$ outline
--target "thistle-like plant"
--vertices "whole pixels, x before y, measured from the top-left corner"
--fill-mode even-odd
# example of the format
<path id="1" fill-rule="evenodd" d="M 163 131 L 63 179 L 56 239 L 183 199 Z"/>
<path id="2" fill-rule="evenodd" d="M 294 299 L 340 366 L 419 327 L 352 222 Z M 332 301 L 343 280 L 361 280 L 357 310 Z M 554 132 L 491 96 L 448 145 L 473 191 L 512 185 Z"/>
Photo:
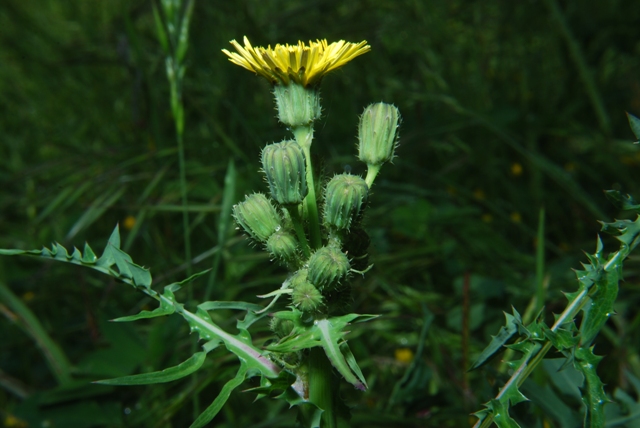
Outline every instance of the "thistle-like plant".
<path id="1" fill-rule="evenodd" d="M 339 414 L 348 416 L 348 408 L 341 402 L 339 391 L 340 377 L 363 392 L 368 385 L 345 339 L 347 325 L 369 320 L 376 316 L 350 313 L 352 277 L 367 271 L 369 238 L 361 225 L 371 186 L 382 165 L 393 159 L 398 137 L 399 113 L 394 106 L 382 103 L 373 104 L 365 109 L 359 127 L 359 158 L 368 166 L 367 178 L 349 174 L 337 174 L 317 195 L 310 151 L 313 139 L 313 122 L 320 117 L 319 85 L 324 75 L 371 49 L 365 42 L 357 43 L 321 41 L 254 49 L 245 37 L 244 47 L 232 40 L 237 53 L 226 52 L 231 61 L 264 77 L 272 84 L 280 120 L 292 133 L 294 138 L 266 146 L 261 153 L 262 166 L 269 188 L 269 196 L 255 192 L 233 207 L 233 215 L 239 227 L 277 262 L 289 269 L 290 274 L 281 287 L 258 297 L 271 299 L 267 306 L 246 302 L 206 301 L 190 312 L 176 299 L 176 291 L 205 272 L 193 275 L 183 281 L 165 286 L 162 291 L 154 290 L 149 270 L 136 264 L 120 247 L 120 234 L 117 226 L 99 258 L 87 243 L 82 252 L 76 248 L 70 253 L 58 243 L 41 250 L 0 250 L 0 254 L 36 256 L 86 266 L 114 277 L 156 300 L 160 304 L 156 309 L 116 319 L 119 323 L 176 314 L 182 316 L 203 343 L 201 350 L 179 365 L 160 371 L 100 381 L 96 383 L 111 385 L 136 385 L 169 382 L 186 376 L 201 368 L 208 352 L 222 345 L 239 359 L 237 375 L 224 386 L 217 397 L 193 423 L 192 427 L 203 427 L 219 412 L 233 390 L 249 377 L 260 376 L 260 386 L 251 390 L 260 397 L 269 396 L 284 399 L 299 408 L 299 422 L 306 427 L 336 427 Z M 246 312 L 244 318 L 237 322 L 238 334 L 228 333 L 213 321 L 209 311 L 231 309 Z M 255 344 L 249 331 L 251 325 L 267 317 L 274 337 L 264 344 Z"/>

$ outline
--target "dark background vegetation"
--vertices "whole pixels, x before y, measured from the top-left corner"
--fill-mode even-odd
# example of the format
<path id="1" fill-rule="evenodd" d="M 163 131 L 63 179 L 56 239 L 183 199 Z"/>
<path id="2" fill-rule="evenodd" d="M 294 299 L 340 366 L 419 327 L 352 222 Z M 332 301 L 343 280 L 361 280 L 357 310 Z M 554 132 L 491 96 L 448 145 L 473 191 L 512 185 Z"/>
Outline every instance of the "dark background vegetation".
<path id="1" fill-rule="evenodd" d="M 614 0 L 588 1 L 338 0 L 196 1 L 191 31 L 184 94 L 186 113 L 185 139 L 192 245 L 196 271 L 211 267 L 224 177 L 230 158 L 238 168 L 237 196 L 265 188 L 257 163 L 262 145 L 288 137 L 276 118 L 268 83 L 228 62 L 220 50 L 247 34 L 254 46 L 314 39 L 368 41 L 373 50 L 323 80 L 323 118 L 317 123 L 314 150 L 325 158 L 325 173 L 365 170 L 354 157 L 358 116 L 370 101 L 394 102 L 404 116 L 395 164 L 385 166 L 375 185 L 366 224 L 372 238 L 373 271 L 355 282 L 354 312 L 383 314 L 379 320 L 354 327 L 350 342 L 371 387 L 364 395 L 345 387 L 344 394 L 353 411 L 351 426 L 469 426 L 472 414 L 494 395 L 506 376 L 497 361 L 480 371 L 465 371 L 504 321 L 502 311 L 527 312 L 540 280 L 546 285 L 547 322 L 566 304 L 561 290 L 572 291 L 583 250 L 593 252 L 600 221 L 622 216 L 606 201 L 602 189 L 616 189 L 639 196 L 640 152 L 626 121 L 625 110 L 640 116 L 640 2 Z M 157 287 L 185 277 L 176 144 L 162 50 L 155 36 L 151 0 L 107 1 L 3 0 L 0 11 L 0 248 L 33 249 L 56 240 L 68 247 L 89 241 L 96 250 L 102 249 L 114 225 L 120 221 L 124 246 L 138 264 L 150 267 Z M 125 426 L 184 427 L 193 419 L 193 395 L 206 407 L 235 369 L 235 358 L 217 350 L 193 378 L 153 387 L 111 387 L 88 385 L 86 381 L 164 368 L 187 359 L 195 339 L 178 316 L 131 324 L 108 324 L 106 320 L 136 312 L 150 303 L 130 288 L 82 268 L 27 259 L 0 258 L 0 280 L 27 305 L 71 361 L 76 382 L 61 389 L 27 328 L 5 303 L 0 302 L 0 416 L 6 426 L 40 426 L 44 419 L 53 427 Z M 606 356 L 598 369 L 609 394 L 623 389 L 636 399 L 627 373 L 640 377 L 638 258 L 628 261 L 615 315 L 596 342 L 596 353 Z M 230 228 L 215 286 L 214 299 L 251 300 L 278 287 L 286 273 Z M 253 394 L 235 392 L 214 425 L 222 427 L 291 426 L 296 412 L 267 398 L 251 405 Z M 515 413 L 526 426 L 562 426 L 541 404 L 520 404 Z M 545 207 L 544 276 L 536 276 L 536 238 L 540 208 Z M 556 388 L 542 366 L 535 380 L 541 388 Z M 555 391 L 575 412 L 581 407 L 577 398 Z M 192 285 L 196 302 L 202 299 L 206 279 Z M 217 320 L 232 330 L 234 313 Z M 254 336 L 263 342 L 268 336 L 264 325 Z"/>

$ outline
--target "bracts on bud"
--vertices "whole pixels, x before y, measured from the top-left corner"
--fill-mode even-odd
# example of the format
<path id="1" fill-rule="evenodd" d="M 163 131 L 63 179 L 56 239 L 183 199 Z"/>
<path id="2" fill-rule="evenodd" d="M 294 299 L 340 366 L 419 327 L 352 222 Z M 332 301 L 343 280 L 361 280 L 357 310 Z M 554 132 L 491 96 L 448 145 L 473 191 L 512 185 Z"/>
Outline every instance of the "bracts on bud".
<path id="1" fill-rule="evenodd" d="M 323 219 L 326 226 L 333 227 L 340 229 L 348 229 L 361 219 L 367 200 L 369 189 L 365 181 L 361 177 L 348 174 L 341 174 L 333 177 L 326 186 Z"/>
<path id="2" fill-rule="evenodd" d="M 360 118 L 358 139 L 359 159 L 368 165 L 378 166 L 393 159 L 398 137 L 398 128 L 400 120 L 400 115 L 398 110 L 394 105 L 383 103 L 376 103 L 368 106 Z"/>
<path id="3" fill-rule="evenodd" d="M 308 273 L 307 269 L 301 269 L 294 274 L 290 281 L 291 286 L 293 289 L 291 297 L 293 305 L 304 312 L 313 312 L 319 310 L 324 304 L 323 297 L 319 290 L 308 280 Z"/>
<path id="4" fill-rule="evenodd" d="M 278 113 L 278 117 L 281 122 L 288 126 L 294 127 L 310 125 L 321 116 L 320 98 L 318 88 L 314 86 L 310 87 L 305 87 L 296 83 L 292 83 L 288 85 L 274 85 L 274 92 Z"/>
<path id="5" fill-rule="evenodd" d="M 274 207 L 264 194 L 255 193 L 245 197 L 245 201 L 236 204 L 233 208 L 233 214 L 236 221 L 254 240 L 261 242 L 266 242 L 270 236 L 281 228 L 282 219 Z"/>
<path id="6" fill-rule="evenodd" d="M 308 264 L 308 272 L 307 279 L 324 293 L 325 289 L 333 289 L 337 287 L 344 278 L 348 275 L 350 268 L 350 263 L 348 258 L 339 248 L 332 246 L 319 248 L 310 258 Z"/>
<path id="7" fill-rule="evenodd" d="M 263 149 L 262 156 L 262 163 L 273 199 L 283 205 L 296 205 L 302 202 L 307 193 L 305 157 L 304 152 L 294 140 L 290 140 L 268 145 Z"/>
<path id="8" fill-rule="evenodd" d="M 266 248 L 269 253 L 280 261 L 286 266 L 292 267 L 296 267 L 300 264 L 299 259 L 299 248 L 297 240 L 293 234 L 285 230 L 279 230 L 271 235 L 267 241 Z"/>

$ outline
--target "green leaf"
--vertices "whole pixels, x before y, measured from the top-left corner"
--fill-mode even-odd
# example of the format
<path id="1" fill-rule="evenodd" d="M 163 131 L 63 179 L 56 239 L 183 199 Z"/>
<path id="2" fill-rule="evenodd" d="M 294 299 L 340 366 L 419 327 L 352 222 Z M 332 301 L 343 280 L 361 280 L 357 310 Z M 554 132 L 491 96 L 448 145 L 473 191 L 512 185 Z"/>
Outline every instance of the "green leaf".
<path id="1" fill-rule="evenodd" d="M 605 195 L 610 202 L 618 209 L 623 210 L 632 210 L 636 211 L 640 210 L 640 204 L 638 204 L 632 196 L 628 195 L 623 195 L 620 191 L 614 190 L 605 190 Z"/>
<path id="2" fill-rule="evenodd" d="M 190 20 L 193 10 L 194 4 L 194 0 L 188 0 L 188 2 L 184 12 L 180 26 L 180 32 L 178 38 L 176 52 L 175 54 L 177 63 L 182 64 L 188 48 L 188 35 Z"/>
<path id="3" fill-rule="evenodd" d="M 498 427 L 499 428 L 520 428 L 516 421 L 510 417 L 508 410 L 508 406 L 505 406 L 500 400 L 494 399 L 490 401 L 490 405 L 493 411 L 493 420 Z"/>
<path id="4" fill-rule="evenodd" d="M 318 346 L 322 347 L 332 364 L 346 380 L 360 390 L 366 390 L 366 383 L 361 381 L 358 376 L 353 372 L 340 349 L 340 344 L 344 341 L 344 337 L 347 333 L 343 329 L 352 322 L 362 322 L 375 318 L 375 315 L 363 315 L 353 314 L 314 321 L 312 324 L 306 324 L 301 320 L 302 314 L 299 310 L 280 312 L 273 315 L 283 319 L 291 319 L 294 323 L 294 328 L 291 334 L 283 338 L 278 342 L 268 346 L 266 350 L 283 353 L 294 352 Z"/>
<path id="5" fill-rule="evenodd" d="M 615 269 L 604 273 L 604 277 L 596 282 L 597 289 L 591 296 L 590 300 L 585 306 L 583 319 L 580 328 L 580 346 L 589 346 L 606 322 L 614 312 L 613 307 L 618 293 L 619 275 L 620 269 Z"/>
<path id="6" fill-rule="evenodd" d="M 627 112 L 627 116 L 631 129 L 638 140 L 640 140 L 640 119 L 639 119 L 633 115 Z"/>
<path id="7" fill-rule="evenodd" d="M 176 303 L 175 297 L 169 286 L 165 287 L 163 295 L 167 299 L 160 299 L 160 306 L 152 311 L 144 310 L 135 315 L 121 317 L 111 320 L 114 322 L 127 322 L 142 319 L 156 318 L 157 317 L 170 315 L 174 313 L 176 309 L 175 305 Z"/>
<path id="8" fill-rule="evenodd" d="M 155 4 L 152 8 L 157 32 L 159 41 L 164 52 L 167 56 L 170 52 L 170 49 L 168 36 L 163 22 L 159 12 Z"/>
<path id="9" fill-rule="evenodd" d="M 522 322 L 520 315 L 513 307 L 513 315 L 506 313 L 504 313 L 506 320 L 505 326 L 501 327 L 497 335 L 492 337 L 490 344 L 486 347 L 478 357 L 469 370 L 474 370 L 486 364 L 490 359 L 493 356 L 509 341 L 518 330 L 518 327 Z"/>
<path id="10" fill-rule="evenodd" d="M 585 411 L 584 428 L 600 428 L 604 426 L 605 421 L 604 406 L 609 401 L 604 392 L 603 384 L 598 375 L 596 369 L 602 357 L 594 355 L 591 348 L 578 348 L 575 353 L 574 367 L 584 375 L 585 379 L 585 385 L 582 398 L 585 405 Z"/>
<path id="11" fill-rule="evenodd" d="M 206 357 L 206 352 L 197 352 L 184 362 L 176 366 L 159 371 L 147 373 L 97 381 L 92 383 L 107 385 L 140 385 L 164 383 L 182 378 L 197 371 L 202 365 Z"/>
<path id="12" fill-rule="evenodd" d="M 213 419 L 224 405 L 228 399 L 232 391 L 240 385 L 245 380 L 248 370 L 245 364 L 242 363 L 235 377 L 226 383 L 216 398 L 195 421 L 191 424 L 190 428 L 198 428 L 203 427 Z"/>

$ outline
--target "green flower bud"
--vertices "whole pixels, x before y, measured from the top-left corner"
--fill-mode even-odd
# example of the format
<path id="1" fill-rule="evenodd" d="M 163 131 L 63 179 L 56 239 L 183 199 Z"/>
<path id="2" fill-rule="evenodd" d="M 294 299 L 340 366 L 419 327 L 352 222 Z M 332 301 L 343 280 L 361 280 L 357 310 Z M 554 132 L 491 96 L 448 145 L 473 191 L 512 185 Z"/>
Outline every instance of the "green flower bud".
<path id="1" fill-rule="evenodd" d="M 286 265 L 293 266 L 297 265 L 298 261 L 298 242 L 294 235 L 284 230 L 279 230 L 271 235 L 268 239 L 266 245 L 266 249 L 274 256 L 280 260 Z"/>
<path id="2" fill-rule="evenodd" d="M 376 103 L 368 106 L 364 111 L 360 119 L 359 128 L 359 159 L 368 165 L 373 165 L 378 166 L 393 159 L 398 137 L 398 128 L 400 120 L 400 115 L 398 110 L 395 106 L 384 103 Z"/>
<path id="3" fill-rule="evenodd" d="M 321 116 L 320 96 L 317 87 L 305 87 L 296 83 L 292 83 L 288 85 L 274 85 L 274 92 L 278 113 L 279 120 L 284 124 L 292 127 L 308 125 L 310 124 Z"/>
<path id="4" fill-rule="evenodd" d="M 363 212 L 367 200 L 368 192 L 368 187 L 364 179 L 358 176 L 347 174 L 341 174 L 333 177 L 326 186 L 325 193 L 325 199 L 323 217 L 325 225 L 331 226 L 341 229 L 348 229 L 354 223 L 359 221 Z"/>
<path id="5" fill-rule="evenodd" d="M 305 157 L 303 151 L 296 141 L 290 140 L 268 145 L 262 150 L 262 165 L 269 184 L 272 197 L 279 203 L 285 205 L 295 205 L 302 202 L 307 193 Z"/>
<path id="6" fill-rule="evenodd" d="M 307 269 L 301 269 L 293 275 L 290 280 L 290 284 L 293 289 L 292 296 L 291 296 L 293 305 L 305 312 L 311 312 L 320 308 L 323 304 L 323 297 L 319 290 L 312 284 L 308 281 L 307 277 L 308 273 Z"/>
<path id="7" fill-rule="evenodd" d="M 350 266 L 349 258 L 337 247 L 329 246 L 323 247 L 316 251 L 310 258 L 308 264 L 308 271 L 307 280 L 313 284 L 321 290 L 325 288 L 334 288 L 339 284 L 341 280 L 345 278 L 349 272 Z"/>
<path id="8" fill-rule="evenodd" d="M 270 322 L 270 329 L 280 338 L 286 337 L 293 331 L 294 325 L 293 321 L 289 320 L 282 319 L 274 317 Z"/>
<path id="9" fill-rule="evenodd" d="M 255 241 L 266 242 L 270 236 L 280 229 L 282 220 L 278 213 L 266 196 L 259 193 L 255 193 L 247 196 L 243 202 L 234 205 L 233 210 L 233 214 L 236 221 Z"/>

